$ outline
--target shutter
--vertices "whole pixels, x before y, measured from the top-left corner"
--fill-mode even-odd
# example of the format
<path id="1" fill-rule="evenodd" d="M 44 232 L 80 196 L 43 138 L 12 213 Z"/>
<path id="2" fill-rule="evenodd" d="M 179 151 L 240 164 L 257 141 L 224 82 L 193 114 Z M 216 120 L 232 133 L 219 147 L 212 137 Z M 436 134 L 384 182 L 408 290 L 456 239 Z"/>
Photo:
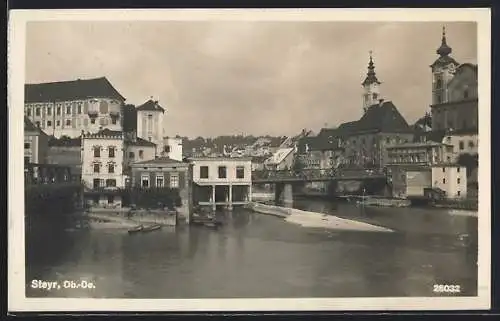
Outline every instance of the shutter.
<path id="1" fill-rule="evenodd" d="M 178 173 L 179 177 L 179 189 L 181 190 L 185 189 L 185 172 L 180 172 Z"/>

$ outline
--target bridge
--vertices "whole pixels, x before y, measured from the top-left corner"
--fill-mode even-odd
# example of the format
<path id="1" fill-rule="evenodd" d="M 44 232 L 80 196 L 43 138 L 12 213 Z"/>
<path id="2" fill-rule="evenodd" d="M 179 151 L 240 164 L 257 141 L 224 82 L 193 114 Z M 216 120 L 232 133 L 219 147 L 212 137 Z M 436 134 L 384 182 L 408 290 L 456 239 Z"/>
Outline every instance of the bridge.
<path id="1" fill-rule="evenodd" d="M 25 163 L 24 168 L 25 202 L 25 208 L 26 214 L 34 212 L 39 213 L 66 211 L 70 211 L 75 207 L 82 206 L 83 192 L 80 176 L 71 173 L 70 167 L 53 164 L 45 164 Z"/>
<path id="2" fill-rule="evenodd" d="M 363 170 L 346 169 L 342 170 L 334 169 L 304 169 L 299 171 L 283 170 L 272 171 L 266 170 L 252 172 L 252 183 L 257 184 L 280 183 L 307 182 L 323 182 L 343 180 L 373 180 L 386 179 L 386 176 L 383 170 L 369 170 L 361 169 Z"/>
<path id="3" fill-rule="evenodd" d="M 304 169 L 299 171 L 287 170 L 288 171 L 281 170 L 273 171 L 265 170 L 252 172 L 252 185 L 272 184 L 274 187 L 275 201 L 278 202 L 282 201 L 287 207 L 293 205 L 293 188 L 303 188 L 305 183 L 318 182 L 323 182 L 328 183 L 328 190 L 336 190 L 336 186 L 332 187 L 332 183 L 339 184 L 340 181 L 352 181 L 359 182 L 364 191 L 366 186 L 378 186 L 379 190 L 381 186 L 386 187 L 387 179 L 385 172 L 379 169 L 375 170 L 361 169 Z"/>

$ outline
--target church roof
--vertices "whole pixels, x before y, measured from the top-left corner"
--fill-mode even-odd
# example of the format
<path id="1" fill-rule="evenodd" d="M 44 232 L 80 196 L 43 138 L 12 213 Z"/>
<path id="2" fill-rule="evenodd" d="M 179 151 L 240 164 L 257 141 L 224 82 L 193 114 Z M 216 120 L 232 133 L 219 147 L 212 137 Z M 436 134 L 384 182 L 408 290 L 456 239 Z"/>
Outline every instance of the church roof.
<path id="1" fill-rule="evenodd" d="M 81 100 L 98 97 L 103 98 L 110 98 L 124 101 L 125 99 L 112 85 L 105 76 L 100 78 L 86 79 L 79 79 L 70 81 L 30 84 L 25 84 L 25 103 L 51 102 L 60 101 L 66 101 Z"/>
<path id="2" fill-rule="evenodd" d="M 445 27 L 443 27 L 442 39 L 440 47 L 436 50 L 436 52 L 439 56 L 437 59 L 431 66 L 433 68 L 437 66 L 444 66 L 448 65 L 452 63 L 456 66 L 460 65 L 459 64 L 455 59 L 449 56 L 452 52 L 452 48 L 448 46 L 446 38 L 446 34 Z"/>
<path id="3" fill-rule="evenodd" d="M 159 105 L 158 102 L 159 101 L 154 101 L 151 99 L 150 99 L 141 105 L 136 108 L 137 111 L 159 111 L 163 113 L 165 112 L 164 108 Z"/>
<path id="4" fill-rule="evenodd" d="M 376 76 L 375 69 L 371 53 L 370 51 L 370 58 L 369 62 L 367 75 L 365 79 L 362 84 L 364 86 L 365 86 L 376 83 L 377 84 L 381 84 L 377 78 Z"/>

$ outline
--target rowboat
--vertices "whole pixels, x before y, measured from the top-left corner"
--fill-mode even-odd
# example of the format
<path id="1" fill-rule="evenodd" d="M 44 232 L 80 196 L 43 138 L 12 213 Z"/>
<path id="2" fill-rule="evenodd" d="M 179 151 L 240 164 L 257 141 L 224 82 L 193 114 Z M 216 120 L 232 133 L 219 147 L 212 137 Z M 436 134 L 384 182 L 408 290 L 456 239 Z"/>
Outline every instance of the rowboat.
<path id="1" fill-rule="evenodd" d="M 143 232 L 149 232 L 161 229 L 163 227 L 159 224 L 154 224 L 143 228 L 142 231 Z"/>
<path id="2" fill-rule="evenodd" d="M 140 232 L 144 229 L 143 225 L 138 225 L 140 226 L 137 226 L 133 228 L 128 230 L 129 235 L 130 234 L 134 234 Z"/>

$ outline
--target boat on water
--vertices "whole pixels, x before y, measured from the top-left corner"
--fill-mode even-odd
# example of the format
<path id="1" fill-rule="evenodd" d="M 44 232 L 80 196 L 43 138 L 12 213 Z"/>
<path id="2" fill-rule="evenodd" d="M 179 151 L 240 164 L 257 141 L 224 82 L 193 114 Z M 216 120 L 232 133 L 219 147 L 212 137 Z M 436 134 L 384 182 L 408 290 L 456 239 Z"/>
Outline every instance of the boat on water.
<path id="1" fill-rule="evenodd" d="M 133 228 L 128 230 L 129 235 L 130 234 L 134 234 L 140 232 L 144 229 L 143 225 L 138 225 L 140 226 L 137 226 Z"/>
<path id="2" fill-rule="evenodd" d="M 144 232 L 142 233 L 149 232 L 161 229 L 163 227 L 159 224 L 154 224 L 146 227 L 142 227 L 144 228 L 140 231 Z"/>

